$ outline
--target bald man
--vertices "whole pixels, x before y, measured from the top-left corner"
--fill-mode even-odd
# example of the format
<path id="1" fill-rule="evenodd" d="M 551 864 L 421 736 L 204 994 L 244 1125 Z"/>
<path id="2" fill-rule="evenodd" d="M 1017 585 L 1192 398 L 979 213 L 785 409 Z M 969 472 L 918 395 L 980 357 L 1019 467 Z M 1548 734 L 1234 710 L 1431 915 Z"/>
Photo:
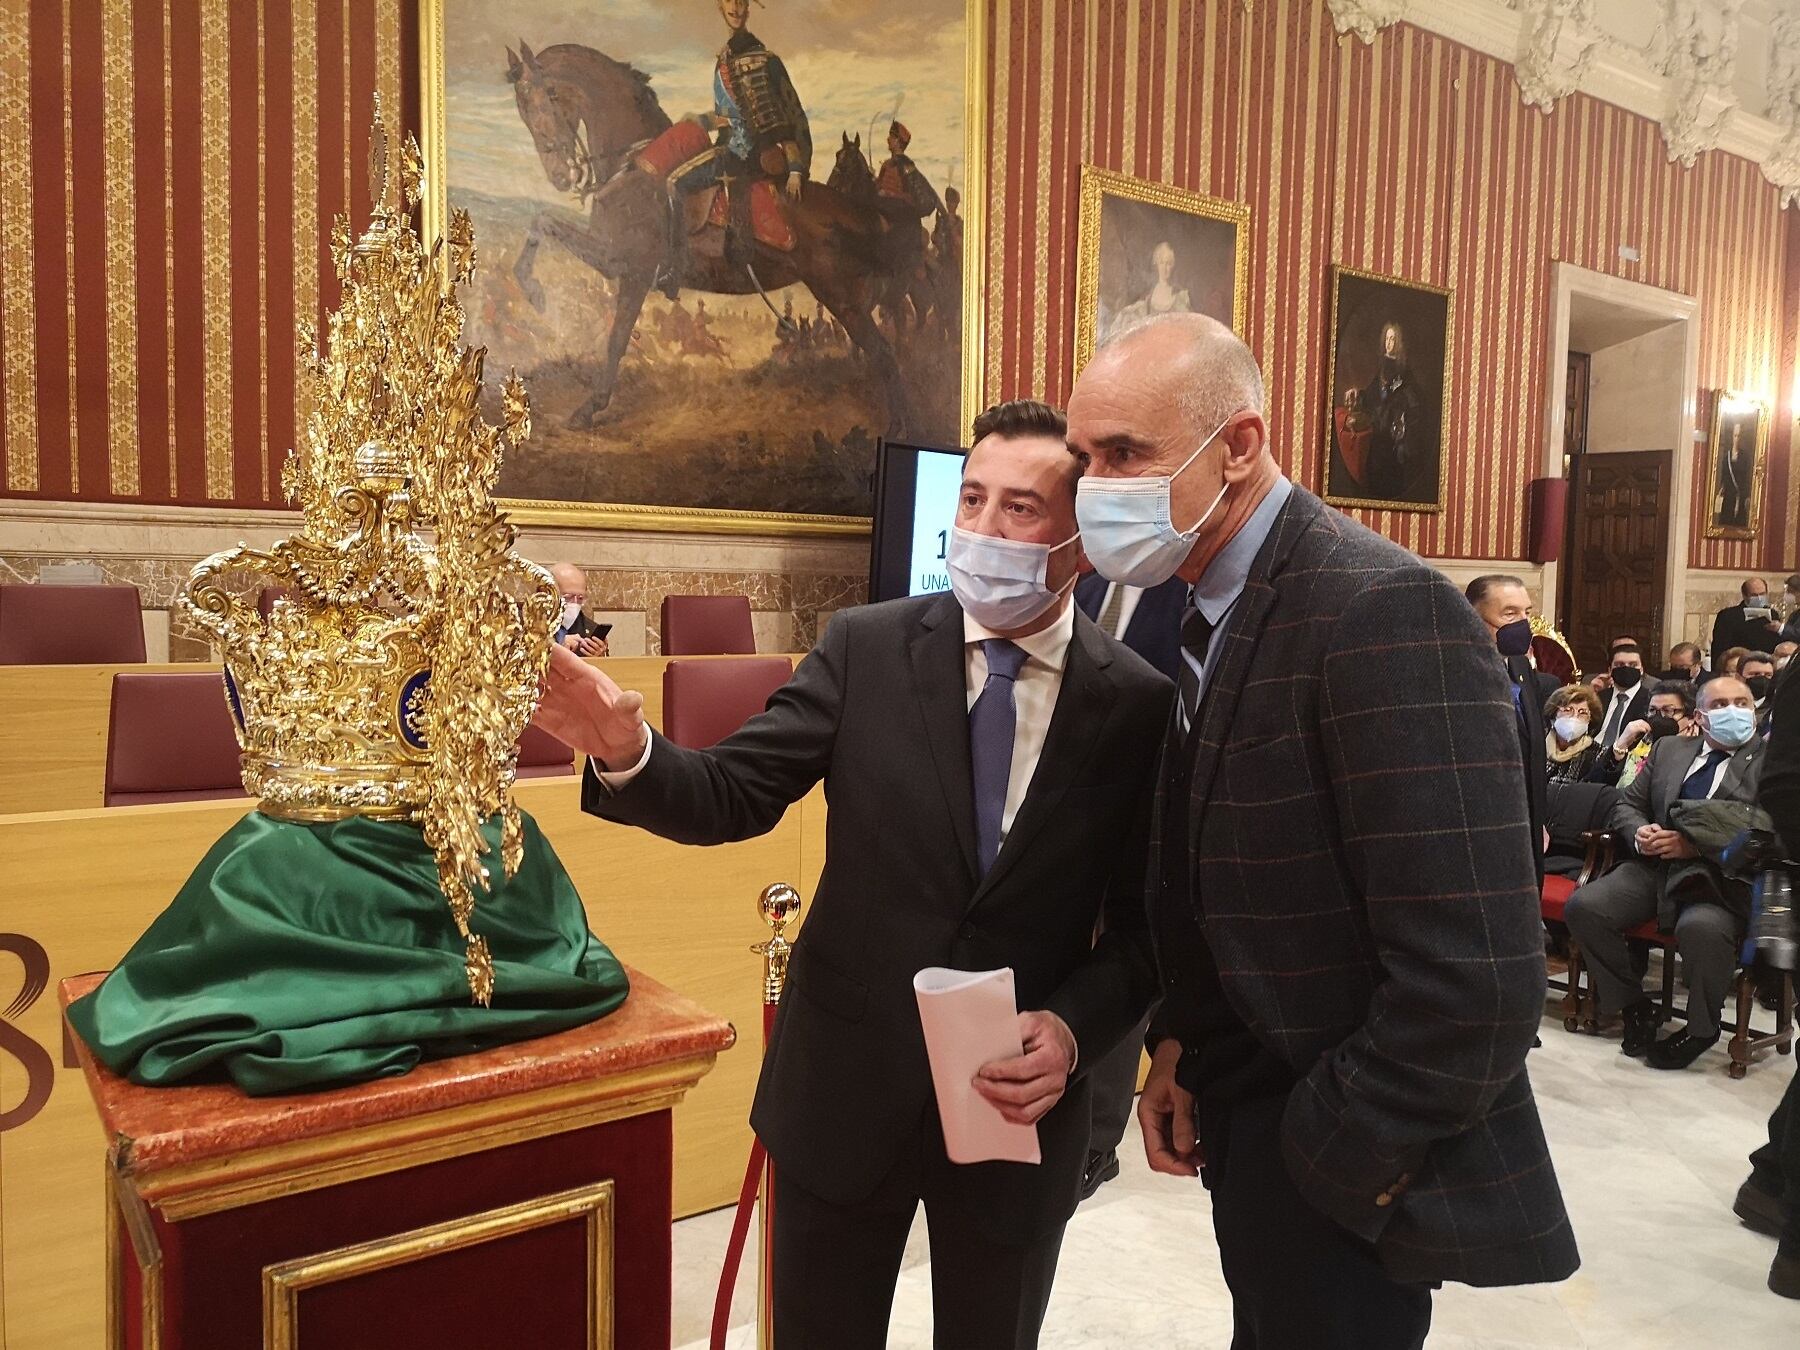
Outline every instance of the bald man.
<path id="1" fill-rule="evenodd" d="M 550 566 L 549 570 L 559 589 L 564 606 L 554 641 L 581 656 L 605 656 L 609 654 L 608 643 L 599 626 L 585 614 L 586 594 L 586 576 L 584 570 L 571 563 L 557 563 Z"/>
<path id="2" fill-rule="evenodd" d="M 1182 622 L 1182 666 L 1158 784 L 1146 887 L 1164 998 L 1150 1036 L 1153 1066 L 1138 1112 L 1152 1169 L 1206 1181 L 1224 1275 L 1234 1295 L 1234 1350 L 1422 1346 L 1429 1327 L 1431 1290 L 1446 1280 L 1492 1286 L 1563 1279 L 1579 1258 L 1524 1067 L 1546 995 L 1542 932 L 1512 699 L 1488 630 L 1446 577 L 1288 481 L 1271 453 L 1262 378 L 1251 352 L 1224 326 L 1196 314 L 1154 318 L 1112 339 L 1080 374 L 1068 407 L 1068 445 L 1085 466 L 1077 503 L 1085 553 L 1111 581 L 1149 587 L 1177 574 L 1192 587 Z"/>

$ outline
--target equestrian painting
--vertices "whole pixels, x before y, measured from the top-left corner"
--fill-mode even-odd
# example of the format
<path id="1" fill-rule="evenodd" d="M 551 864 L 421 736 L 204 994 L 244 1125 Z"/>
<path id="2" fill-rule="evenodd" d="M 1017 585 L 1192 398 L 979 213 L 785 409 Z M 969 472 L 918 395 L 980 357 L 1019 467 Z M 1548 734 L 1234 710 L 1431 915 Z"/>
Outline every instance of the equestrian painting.
<path id="1" fill-rule="evenodd" d="M 500 491 L 532 501 L 866 517 L 877 437 L 960 445 L 965 0 L 924 0 L 902 10 L 865 0 L 516 0 L 511 5 L 445 0 L 443 81 L 449 206 L 470 213 L 485 255 L 465 301 L 473 341 L 487 347 L 486 378 L 495 385 L 516 369 L 532 392 L 535 435 L 506 461 Z"/>

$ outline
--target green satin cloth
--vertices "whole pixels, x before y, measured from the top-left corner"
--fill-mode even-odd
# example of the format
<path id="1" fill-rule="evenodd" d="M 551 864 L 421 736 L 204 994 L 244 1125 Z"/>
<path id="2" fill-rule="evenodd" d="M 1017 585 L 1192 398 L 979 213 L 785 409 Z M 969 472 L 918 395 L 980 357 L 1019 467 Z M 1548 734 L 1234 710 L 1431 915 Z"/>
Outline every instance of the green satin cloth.
<path id="1" fill-rule="evenodd" d="M 103 1064 L 141 1085 L 163 1085 L 224 1075 L 251 1096 L 317 1089 L 404 1074 L 424 1059 L 463 1054 L 567 1029 L 608 1015 L 626 999 L 629 980 L 612 953 L 591 934 L 575 886 L 534 821 L 523 815 L 525 851 L 520 872 L 506 880 L 498 863 L 499 819 L 488 824 L 495 889 L 477 901 L 472 926 L 489 944 L 496 975 L 492 1007 L 473 1006 L 464 970 L 465 945 L 438 886 L 435 860 L 415 825 L 355 817 L 327 824 L 286 823 L 253 811 L 215 844 L 176 897 L 97 990 L 69 1007 L 70 1022 Z"/>

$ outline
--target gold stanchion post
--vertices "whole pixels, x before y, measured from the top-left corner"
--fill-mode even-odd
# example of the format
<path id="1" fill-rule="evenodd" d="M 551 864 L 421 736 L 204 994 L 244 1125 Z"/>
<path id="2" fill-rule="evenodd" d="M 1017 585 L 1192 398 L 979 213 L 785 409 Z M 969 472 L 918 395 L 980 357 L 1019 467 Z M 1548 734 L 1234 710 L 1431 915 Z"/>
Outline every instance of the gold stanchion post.
<path id="1" fill-rule="evenodd" d="M 764 957 L 764 1040 L 765 1054 L 776 1010 L 784 990 L 792 945 L 784 936 L 784 929 L 798 915 L 802 903 L 798 890 L 789 884 L 778 882 L 765 888 L 759 898 L 760 912 L 773 931 L 770 938 L 752 948 Z M 760 1234 L 758 1272 L 758 1350 L 773 1350 L 773 1266 L 772 1259 L 773 1223 L 772 1160 L 765 1160 L 759 1190 Z"/>

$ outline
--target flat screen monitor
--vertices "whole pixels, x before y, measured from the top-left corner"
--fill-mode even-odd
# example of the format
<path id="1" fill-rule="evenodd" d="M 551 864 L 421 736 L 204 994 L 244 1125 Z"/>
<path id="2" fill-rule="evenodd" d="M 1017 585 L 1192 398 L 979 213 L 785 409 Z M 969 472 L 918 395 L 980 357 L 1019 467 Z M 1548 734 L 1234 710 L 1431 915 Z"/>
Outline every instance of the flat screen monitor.
<path id="1" fill-rule="evenodd" d="M 883 441 L 877 447 L 869 591 L 871 602 L 950 589 L 945 560 L 949 534 L 957 509 L 964 458 L 963 450 Z"/>

